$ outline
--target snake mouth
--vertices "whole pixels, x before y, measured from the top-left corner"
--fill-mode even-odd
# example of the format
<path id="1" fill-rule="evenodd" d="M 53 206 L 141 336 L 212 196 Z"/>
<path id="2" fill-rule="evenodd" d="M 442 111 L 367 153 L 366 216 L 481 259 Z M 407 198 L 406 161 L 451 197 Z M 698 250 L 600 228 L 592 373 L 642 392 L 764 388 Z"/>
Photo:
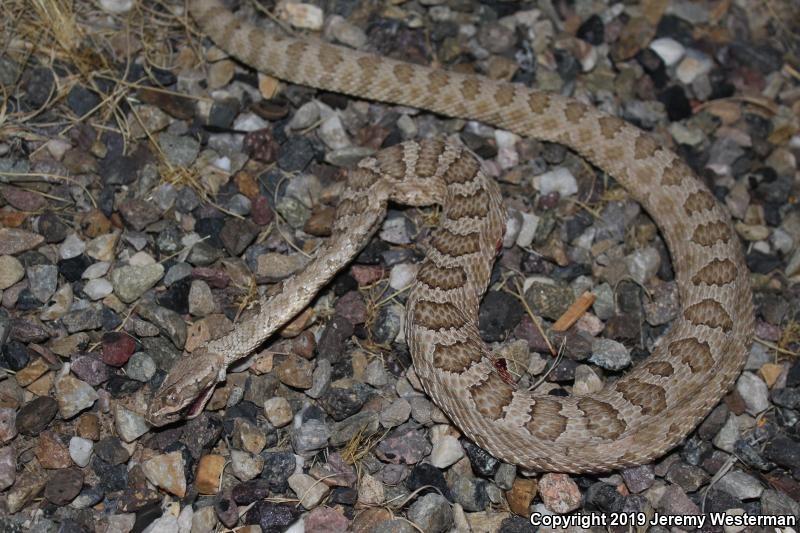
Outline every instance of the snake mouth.
<path id="1" fill-rule="evenodd" d="M 195 399 L 184 408 L 184 416 L 189 419 L 197 417 L 203 410 L 208 401 L 211 397 L 215 388 L 215 384 L 211 384 L 201 390 Z"/>

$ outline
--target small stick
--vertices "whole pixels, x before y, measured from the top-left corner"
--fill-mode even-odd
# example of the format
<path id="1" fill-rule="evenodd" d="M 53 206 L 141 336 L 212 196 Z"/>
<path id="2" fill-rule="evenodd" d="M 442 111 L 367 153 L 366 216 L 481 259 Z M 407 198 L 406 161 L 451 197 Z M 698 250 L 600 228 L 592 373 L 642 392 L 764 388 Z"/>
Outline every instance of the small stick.
<path id="1" fill-rule="evenodd" d="M 556 332 L 564 332 L 574 325 L 579 319 L 591 306 L 595 300 L 595 295 L 588 291 L 584 291 L 573 303 L 559 318 L 552 326 L 552 330 Z"/>

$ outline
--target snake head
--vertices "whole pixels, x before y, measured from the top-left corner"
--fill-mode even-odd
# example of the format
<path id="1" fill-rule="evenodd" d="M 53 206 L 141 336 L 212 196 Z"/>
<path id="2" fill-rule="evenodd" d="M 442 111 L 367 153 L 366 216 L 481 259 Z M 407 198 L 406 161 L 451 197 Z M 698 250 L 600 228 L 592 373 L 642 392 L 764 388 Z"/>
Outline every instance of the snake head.
<path id="1" fill-rule="evenodd" d="M 152 398 L 149 411 L 146 418 L 149 423 L 154 426 L 162 426 L 184 418 L 190 419 L 199 415 L 212 395 L 217 383 L 224 381 L 225 377 L 225 366 L 224 359 L 217 354 L 203 351 L 183 358 L 176 362 L 161 386 Z"/>

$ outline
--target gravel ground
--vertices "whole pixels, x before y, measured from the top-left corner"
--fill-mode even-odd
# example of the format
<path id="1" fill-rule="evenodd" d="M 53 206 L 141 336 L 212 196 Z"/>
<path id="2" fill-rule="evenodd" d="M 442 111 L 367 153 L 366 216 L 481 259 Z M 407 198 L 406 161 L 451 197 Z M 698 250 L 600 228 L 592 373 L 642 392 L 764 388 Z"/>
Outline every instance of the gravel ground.
<path id="1" fill-rule="evenodd" d="M 562 146 L 522 138 L 483 125 L 283 84 L 235 63 L 209 43 L 175 38 L 171 69 L 142 69 L 148 48 L 135 41 L 127 79 L 140 81 L 115 108 L 131 127 L 121 132 L 118 120 L 91 115 L 122 82 L 63 88 L 75 71 L 36 52 L 24 61 L 0 51 L 0 82 L 5 85 L 10 122 L 0 124 L 0 527 L 4 531 L 210 532 L 234 528 L 243 532 L 532 532 L 529 514 L 610 513 L 800 515 L 800 172 L 800 88 L 798 27 L 787 2 L 653 0 L 645 3 L 428 0 L 373 3 L 333 0 L 303 10 L 291 6 L 279 12 L 284 22 L 344 45 L 425 64 L 433 63 L 575 96 L 650 131 L 687 160 L 731 213 L 746 253 L 755 295 L 758 337 L 736 386 L 682 445 L 655 463 L 595 477 L 532 473 L 499 461 L 465 438 L 420 390 L 404 340 L 404 301 L 438 211 L 395 206 L 367 248 L 288 327 L 230 373 L 200 417 L 165 428 L 151 428 L 144 419 L 149 400 L 177 358 L 228 331 L 257 307 L 258 297 L 301 268 L 329 232 L 345 169 L 384 146 L 437 135 L 457 136 L 481 157 L 502 188 L 510 214 L 504 248 L 480 312 L 480 333 L 505 359 L 523 387 L 533 384 L 554 395 L 594 392 L 642 359 L 675 318 L 679 305 L 670 259 L 653 221 L 611 179 Z M 585 290 L 594 293 L 594 304 L 566 334 L 554 334 L 551 326 Z M 98 27 L 123 29 L 130 2 L 105 0 Z M 3 128 L 42 107 L 18 130 Z M 653 532 L 693 530 L 689 527 L 653 526 Z M 563 347 L 563 357 L 553 358 L 547 342 Z M 134 3 L 159 12 L 165 4 Z M 724 531 L 774 531 L 756 526 Z M 62 115 L 92 119 L 60 123 Z M 593 531 L 629 531 L 620 525 Z M 547 341 L 530 316 L 538 316 Z"/>

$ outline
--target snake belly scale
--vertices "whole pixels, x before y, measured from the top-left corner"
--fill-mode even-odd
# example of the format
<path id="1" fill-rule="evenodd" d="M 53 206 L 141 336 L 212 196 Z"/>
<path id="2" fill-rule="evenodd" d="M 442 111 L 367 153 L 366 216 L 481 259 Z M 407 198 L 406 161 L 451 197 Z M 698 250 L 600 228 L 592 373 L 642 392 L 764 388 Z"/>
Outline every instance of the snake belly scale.
<path id="1" fill-rule="evenodd" d="M 649 462 L 678 444 L 728 391 L 741 370 L 752 339 L 754 320 L 749 277 L 740 244 L 727 214 L 684 162 L 644 131 L 574 99 L 482 77 L 423 67 L 256 27 L 237 18 L 217 0 L 191 0 L 190 13 L 205 33 L 221 48 L 248 65 L 286 81 L 373 100 L 407 105 L 454 117 L 477 120 L 526 136 L 566 145 L 615 178 L 652 217 L 670 249 L 682 311 L 645 361 L 595 394 L 559 398 L 518 389 L 501 378 L 492 363 L 491 352 L 478 335 L 477 312 L 505 226 L 505 214 L 497 185 L 485 175 L 477 158 L 453 142 L 430 140 L 403 143 L 365 159 L 351 172 L 337 211 L 334 234 L 304 271 L 284 281 L 281 291 L 263 304 L 258 315 L 237 325 L 234 331 L 177 363 L 154 398 L 149 421 L 158 425 L 198 413 L 231 362 L 248 354 L 309 303 L 316 293 L 360 250 L 380 225 L 388 200 L 414 205 L 442 204 L 443 212 L 407 303 L 407 341 L 417 374 L 426 392 L 467 436 L 498 458 L 530 469 L 578 473 L 598 472 Z"/>

